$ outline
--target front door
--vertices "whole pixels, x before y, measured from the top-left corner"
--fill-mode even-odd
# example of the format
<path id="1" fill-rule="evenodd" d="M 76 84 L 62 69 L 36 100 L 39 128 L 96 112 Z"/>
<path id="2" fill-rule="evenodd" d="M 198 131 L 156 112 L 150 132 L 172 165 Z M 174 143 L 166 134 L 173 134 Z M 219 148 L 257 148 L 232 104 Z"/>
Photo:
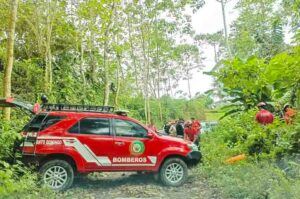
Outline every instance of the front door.
<path id="1" fill-rule="evenodd" d="M 77 138 L 79 142 L 74 146 L 78 153 L 85 159 L 86 163 L 86 168 L 94 170 L 103 170 L 111 168 L 111 163 L 110 158 L 111 160 L 113 154 L 112 152 L 113 144 L 113 140 L 110 119 L 106 118 L 96 117 L 91 117 L 87 118 L 83 118 L 68 130 L 70 136 Z"/>
<path id="2" fill-rule="evenodd" d="M 148 130 L 133 121 L 121 119 L 113 119 L 113 130 L 115 135 L 114 138 L 114 151 L 115 153 L 112 159 L 112 166 L 117 170 L 151 170 L 156 164 L 157 160 L 157 156 L 158 151 L 156 149 L 155 144 L 155 140 L 147 137 Z"/>

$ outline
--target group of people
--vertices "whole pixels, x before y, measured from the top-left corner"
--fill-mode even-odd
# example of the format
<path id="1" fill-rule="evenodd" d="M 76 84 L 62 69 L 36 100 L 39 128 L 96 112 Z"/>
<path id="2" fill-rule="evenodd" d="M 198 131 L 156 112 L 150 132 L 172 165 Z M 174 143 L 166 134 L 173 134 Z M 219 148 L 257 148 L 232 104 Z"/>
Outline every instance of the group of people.
<path id="1" fill-rule="evenodd" d="M 268 110 L 267 105 L 265 102 L 260 102 L 257 106 L 259 110 L 256 115 L 256 121 L 261 124 L 265 125 L 273 123 L 274 117 L 273 113 L 270 113 L 272 112 Z M 293 108 L 288 104 L 286 105 L 285 105 L 282 111 L 279 115 L 284 120 L 286 124 L 292 124 L 293 122 L 293 120 L 296 115 L 296 110 Z"/>
<path id="2" fill-rule="evenodd" d="M 175 137 L 179 137 L 192 142 L 196 144 L 197 145 L 199 145 L 201 129 L 201 125 L 200 121 L 196 120 L 195 118 L 191 118 L 191 120 L 185 121 L 184 119 L 180 119 L 176 121 L 175 120 L 171 121 L 170 121 L 164 125 L 164 129 L 165 133 L 171 136 Z"/>

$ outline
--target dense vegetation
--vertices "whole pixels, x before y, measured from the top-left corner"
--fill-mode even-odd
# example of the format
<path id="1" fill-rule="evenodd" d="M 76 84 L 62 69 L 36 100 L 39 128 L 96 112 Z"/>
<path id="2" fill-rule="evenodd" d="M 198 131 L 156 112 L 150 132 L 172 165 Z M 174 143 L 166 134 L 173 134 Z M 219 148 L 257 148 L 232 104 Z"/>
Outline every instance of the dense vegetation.
<path id="1" fill-rule="evenodd" d="M 229 38 L 229 45 L 225 46 L 223 40 L 216 40 L 216 35 L 204 38 L 212 42 L 221 52 L 216 54 L 218 62 L 211 74 L 216 77 L 216 85 L 213 92 L 226 102 L 223 108 L 226 116 L 212 132 L 203 136 L 202 145 L 205 161 L 199 172 L 213 185 L 220 188 L 221 195 L 225 198 L 299 198 L 299 192 L 299 156 L 299 138 L 300 134 L 299 115 L 292 125 L 286 125 L 281 119 L 282 109 L 285 104 L 289 104 L 296 108 L 300 107 L 300 90 L 299 83 L 300 77 L 299 52 L 299 19 L 300 1 L 239 1 L 237 7 L 241 13 L 238 18 L 232 25 L 232 32 Z M 255 122 L 254 117 L 256 112 L 255 107 L 261 101 L 268 102 L 270 110 L 277 116 L 272 125 L 262 126 Z M 247 159 L 232 165 L 225 164 L 226 159 L 240 154 L 245 154 Z M 292 38 L 288 45 L 284 40 L 284 31 L 287 27 L 291 28 Z M 224 49 L 229 47 L 231 51 L 225 50 L 224 56 Z M 228 52 L 233 53 L 228 56 Z"/>
<path id="2" fill-rule="evenodd" d="M 202 150 L 204 154 L 204 163 L 198 172 L 203 176 L 213 185 L 220 188 L 221 195 L 225 198 L 298 198 L 299 194 L 298 187 L 300 183 L 299 172 L 300 157 L 299 156 L 300 148 L 299 144 L 300 132 L 299 117 L 297 120 L 297 124 L 288 126 L 281 120 L 277 118 L 272 125 L 263 126 L 255 122 L 253 118 L 255 111 L 251 110 L 244 113 L 240 113 L 233 118 L 227 118 L 221 121 L 219 125 L 211 132 L 202 136 Z M 240 154 L 246 154 L 246 159 L 233 165 L 231 164 L 225 164 L 225 160 L 231 157 Z"/>
<path id="3" fill-rule="evenodd" d="M 211 34 L 196 34 L 191 24 L 191 12 L 200 12 L 205 2 L 201 0 L 185 0 L 108 1 L 104 0 L 70 1 L 48 0 L 43 1 L 25 0 L 0 0 L 0 81 L 0 91 L 4 97 L 12 96 L 31 102 L 37 102 L 42 93 L 47 94 L 51 102 L 108 105 L 112 105 L 119 109 L 130 109 L 130 115 L 147 123 L 153 120 L 159 126 L 170 119 L 195 117 L 204 120 L 211 118 L 214 113 L 224 111 L 226 116 L 213 131 L 203 135 L 201 148 L 204 154 L 204 162 L 199 169 L 199 175 L 205 177 L 211 186 L 216 186 L 223 198 L 296 198 L 299 194 L 299 167 L 300 133 L 299 118 L 295 119 L 293 125 L 286 125 L 281 119 L 279 113 L 287 102 L 298 110 L 300 106 L 300 0 L 237 0 L 236 9 L 239 16 L 230 26 L 228 30 L 225 12 L 223 12 L 224 30 Z M 48 195 L 49 191 L 40 189 L 36 174 L 31 170 L 23 167 L 20 163 L 12 165 L 5 161 L 12 158 L 13 141 L 19 136 L 18 132 L 29 118 L 20 110 L 13 110 L 11 114 L 5 109 L 0 120 L 0 198 L 25 196 L 31 199 L 41 193 Z M 193 71 L 202 69 L 203 61 L 202 53 L 204 45 L 211 45 L 214 49 L 215 67 L 209 74 L 215 78 L 214 88 L 206 93 L 192 96 L 190 86 Z M 256 103 L 266 101 L 276 116 L 274 124 L 266 126 L 258 125 L 254 119 Z M 233 165 L 224 164 L 225 159 L 240 154 L 246 154 L 247 159 Z M 186 80 L 189 86 L 186 91 L 176 91 L 180 80 Z M 224 11 L 228 0 L 218 0 Z"/>
<path id="4" fill-rule="evenodd" d="M 42 93 L 46 93 L 52 102 L 60 102 L 86 104 L 113 105 L 118 108 L 126 108 L 131 110 L 138 111 L 138 117 L 149 123 L 152 118 L 160 122 L 169 117 L 163 109 L 163 98 L 174 97 L 176 88 L 180 79 L 185 78 L 188 82 L 192 76 L 190 71 L 201 67 L 201 58 L 198 46 L 183 41 L 177 42 L 175 38 L 184 37 L 190 38 L 193 34 L 189 15 L 185 15 L 183 11 L 188 7 L 196 9 L 201 5 L 201 1 L 194 2 L 188 1 L 149 1 L 141 2 L 103 1 L 92 0 L 88 1 L 19 1 L 18 8 L 15 35 L 14 55 L 15 59 L 12 75 L 12 90 L 13 96 L 32 102 L 37 101 Z M 0 1 L 1 9 L 0 16 L 6 23 L 1 23 L 0 46 L 0 71 L 2 71 L 7 59 L 6 48 L 7 33 L 11 23 L 8 11 L 11 7 L 9 1 Z M 186 92 L 178 92 L 177 97 L 191 96 L 190 90 Z"/>

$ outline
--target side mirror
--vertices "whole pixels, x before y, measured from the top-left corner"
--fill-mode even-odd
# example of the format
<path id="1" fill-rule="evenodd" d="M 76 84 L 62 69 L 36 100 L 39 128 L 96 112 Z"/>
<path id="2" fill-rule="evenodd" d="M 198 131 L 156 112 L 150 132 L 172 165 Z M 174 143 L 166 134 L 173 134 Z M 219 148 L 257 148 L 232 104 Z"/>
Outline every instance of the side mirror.
<path id="1" fill-rule="evenodd" d="M 150 140 L 151 139 L 154 137 L 154 133 L 150 131 L 148 131 L 147 136 Z"/>

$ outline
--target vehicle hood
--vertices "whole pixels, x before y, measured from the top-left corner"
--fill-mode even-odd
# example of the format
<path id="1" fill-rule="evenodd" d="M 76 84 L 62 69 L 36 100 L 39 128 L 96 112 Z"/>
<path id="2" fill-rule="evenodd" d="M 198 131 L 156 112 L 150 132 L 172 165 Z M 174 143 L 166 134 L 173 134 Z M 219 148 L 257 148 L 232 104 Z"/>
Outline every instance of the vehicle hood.
<path id="1" fill-rule="evenodd" d="M 160 137 L 159 135 L 159 139 L 163 140 L 164 141 L 177 143 L 185 145 L 190 143 L 192 143 L 181 138 L 174 137 L 165 135 L 161 135 Z"/>

